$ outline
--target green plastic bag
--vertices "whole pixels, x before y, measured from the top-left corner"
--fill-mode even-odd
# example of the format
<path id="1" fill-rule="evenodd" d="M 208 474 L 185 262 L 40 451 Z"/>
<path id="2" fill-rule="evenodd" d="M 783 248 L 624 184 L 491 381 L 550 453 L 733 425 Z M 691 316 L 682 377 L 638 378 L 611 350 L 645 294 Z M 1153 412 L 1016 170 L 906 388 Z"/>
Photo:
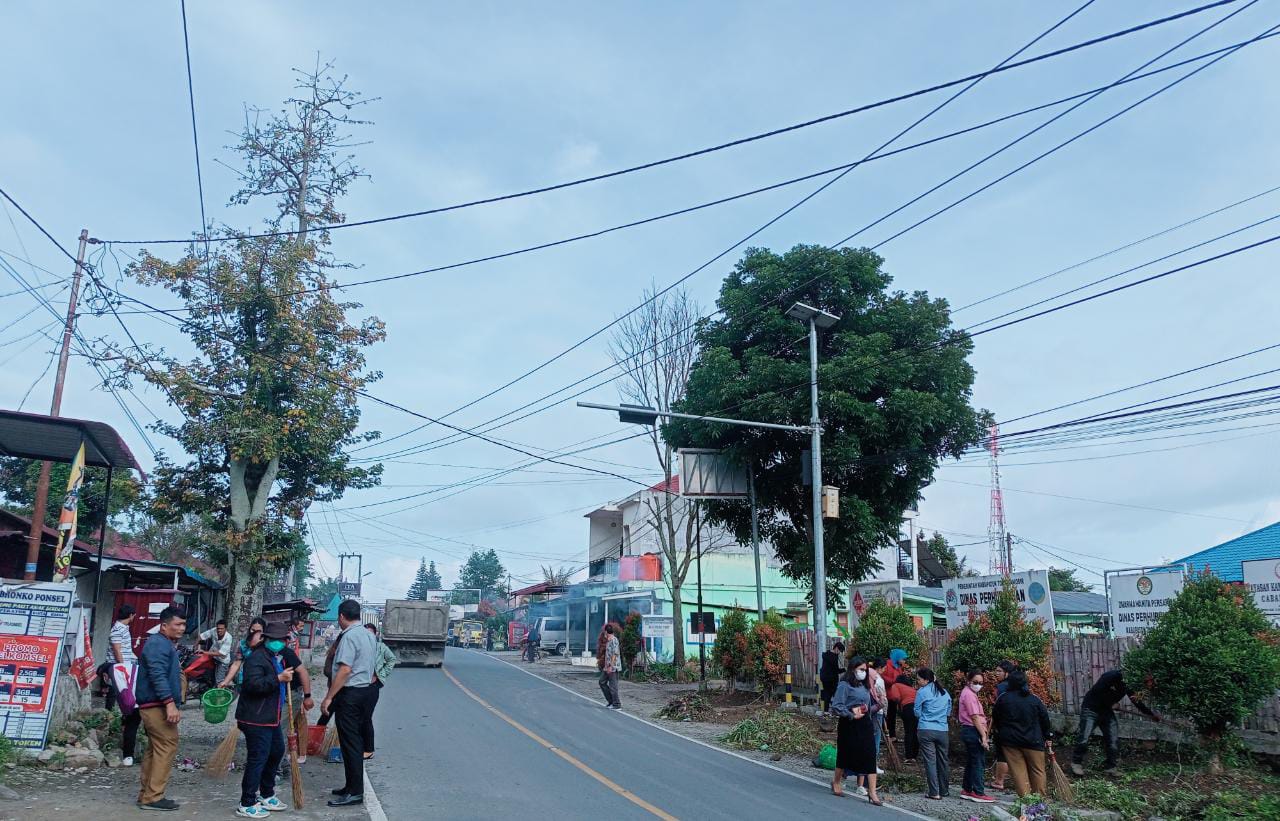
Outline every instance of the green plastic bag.
<path id="1" fill-rule="evenodd" d="M 825 744 L 814 761 L 815 766 L 829 770 L 835 770 L 837 752 L 835 746 L 830 744 Z"/>

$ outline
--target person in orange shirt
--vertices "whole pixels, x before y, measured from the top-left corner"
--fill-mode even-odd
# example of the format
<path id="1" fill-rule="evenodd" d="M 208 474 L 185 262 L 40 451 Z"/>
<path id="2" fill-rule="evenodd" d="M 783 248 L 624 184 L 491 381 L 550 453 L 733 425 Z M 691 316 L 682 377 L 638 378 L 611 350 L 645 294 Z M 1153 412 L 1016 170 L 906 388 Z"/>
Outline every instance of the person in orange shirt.
<path id="1" fill-rule="evenodd" d="M 880 671 L 887 691 L 893 684 L 898 675 L 905 669 L 907 654 L 903 649 L 892 649 L 889 658 Z M 897 707 L 891 699 L 886 710 L 886 730 L 889 738 L 896 738 Z"/>
<path id="2" fill-rule="evenodd" d="M 914 707 L 916 697 L 915 676 L 910 672 L 904 670 L 897 675 L 893 684 L 889 686 L 888 695 L 890 705 L 902 719 L 906 762 L 912 762 L 917 758 L 919 747 L 917 729 L 918 725 Z"/>

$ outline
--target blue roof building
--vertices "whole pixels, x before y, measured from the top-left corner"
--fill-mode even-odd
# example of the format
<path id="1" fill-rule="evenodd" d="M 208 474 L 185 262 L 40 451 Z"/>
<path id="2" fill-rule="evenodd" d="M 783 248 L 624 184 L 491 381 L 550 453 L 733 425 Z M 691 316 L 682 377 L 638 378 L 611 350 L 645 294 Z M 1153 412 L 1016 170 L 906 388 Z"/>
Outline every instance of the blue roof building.
<path id="1" fill-rule="evenodd" d="M 1202 571 L 1207 565 L 1217 577 L 1225 581 L 1242 582 L 1241 561 L 1260 559 L 1280 558 L 1280 521 L 1268 526 L 1179 559 L 1175 563 L 1189 563 L 1194 571 Z"/>

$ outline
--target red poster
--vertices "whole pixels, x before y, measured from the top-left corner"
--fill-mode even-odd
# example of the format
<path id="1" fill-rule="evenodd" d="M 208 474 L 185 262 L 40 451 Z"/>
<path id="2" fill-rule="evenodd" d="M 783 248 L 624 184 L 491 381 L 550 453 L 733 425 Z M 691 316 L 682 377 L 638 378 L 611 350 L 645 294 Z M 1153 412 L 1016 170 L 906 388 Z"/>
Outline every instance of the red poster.
<path id="1" fill-rule="evenodd" d="M 81 625 L 77 637 L 78 653 L 71 663 L 70 670 L 82 689 L 88 689 L 96 675 L 96 669 L 88 631 L 87 616 L 82 615 Z"/>
<path id="2" fill-rule="evenodd" d="M 19 708 L 24 712 L 45 712 L 52 693 L 60 642 L 59 638 L 9 635 L 0 635 L 0 706 Z"/>

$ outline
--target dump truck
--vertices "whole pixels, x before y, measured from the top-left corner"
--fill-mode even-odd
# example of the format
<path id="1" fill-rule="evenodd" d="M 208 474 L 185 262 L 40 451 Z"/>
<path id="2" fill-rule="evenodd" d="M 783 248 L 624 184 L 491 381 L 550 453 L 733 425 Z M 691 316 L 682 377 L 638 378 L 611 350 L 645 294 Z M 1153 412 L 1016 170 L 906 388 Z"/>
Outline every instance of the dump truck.
<path id="1" fill-rule="evenodd" d="M 383 618 L 382 639 L 398 658 L 397 666 L 424 666 L 439 667 L 443 665 L 449 622 L 449 606 L 444 602 L 409 600 L 387 600 Z"/>

